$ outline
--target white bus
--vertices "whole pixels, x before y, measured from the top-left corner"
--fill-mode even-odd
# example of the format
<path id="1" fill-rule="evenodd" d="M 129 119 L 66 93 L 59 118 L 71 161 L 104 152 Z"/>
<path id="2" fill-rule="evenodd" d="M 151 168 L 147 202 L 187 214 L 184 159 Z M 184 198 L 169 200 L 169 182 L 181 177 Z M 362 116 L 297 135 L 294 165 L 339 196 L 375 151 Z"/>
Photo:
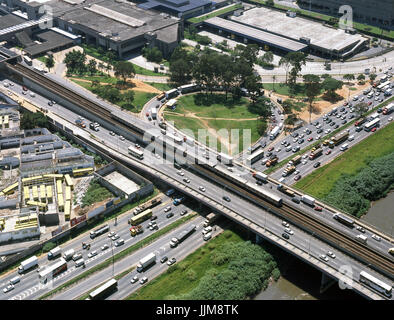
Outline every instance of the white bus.
<path id="1" fill-rule="evenodd" d="M 89 299 L 92 300 L 102 300 L 112 292 L 116 290 L 117 286 L 117 280 L 115 279 L 111 279 L 89 294 Z"/>
<path id="2" fill-rule="evenodd" d="M 261 149 L 252 154 L 247 158 L 247 165 L 251 166 L 253 164 L 259 160 L 264 157 L 264 151 L 265 150 Z"/>
<path id="3" fill-rule="evenodd" d="M 383 91 L 384 87 L 387 87 L 385 86 L 390 85 L 390 81 L 386 81 L 382 83 L 377 87 L 378 92 L 379 91 Z"/>
<path id="4" fill-rule="evenodd" d="M 47 283 L 47 281 L 52 279 L 62 272 L 66 270 L 67 270 L 67 261 L 62 258 L 57 261 L 57 262 L 46 268 L 42 271 L 39 274 L 39 281 L 43 284 Z"/>
<path id="5" fill-rule="evenodd" d="M 387 296 L 387 297 L 391 297 L 392 293 L 392 287 L 388 285 L 382 281 L 378 279 L 364 271 L 361 271 L 360 274 L 360 279 L 359 277 L 360 282 L 364 283 L 370 287 L 383 294 Z"/>
<path id="6" fill-rule="evenodd" d="M 270 140 L 274 140 L 279 133 L 280 132 L 280 128 L 279 126 L 275 126 L 275 128 L 271 131 L 270 136 Z"/>
<path id="7" fill-rule="evenodd" d="M 369 122 L 364 126 L 364 130 L 368 132 L 372 130 L 372 128 L 377 127 L 379 126 L 380 120 L 379 118 L 375 118 L 375 119 Z"/>
<path id="8" fill-rule="evenodd" d="M 144 157 L 144 151 L 136 148 L 132 146 L 129 146 L 128 149 L 128 153 L 135 157 L 139 159 L 143 159 Z"/>

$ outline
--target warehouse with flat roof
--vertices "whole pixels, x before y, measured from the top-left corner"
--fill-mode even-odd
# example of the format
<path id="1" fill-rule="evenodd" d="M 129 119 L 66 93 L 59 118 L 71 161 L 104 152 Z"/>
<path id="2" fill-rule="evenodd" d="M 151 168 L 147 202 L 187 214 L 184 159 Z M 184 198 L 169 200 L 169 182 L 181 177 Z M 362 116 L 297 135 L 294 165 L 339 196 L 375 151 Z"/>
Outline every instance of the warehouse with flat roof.
<path id="1" fill-rule="evenodd" d="M 365 49 L 368 39 L 362 35 L 346 33 L 345 30 L 328 27 L 321 24 L 304 18 L 287 16 L 286 13 L 266 8 L 255 8 L 245 11 L 240 15 L 231 17 L 232 21 L 258 29 L 279 37 L 303 43 L 309 46 L 309 53 L 322 56 L 329 58 L 346 58 L 355 54 Z"/>

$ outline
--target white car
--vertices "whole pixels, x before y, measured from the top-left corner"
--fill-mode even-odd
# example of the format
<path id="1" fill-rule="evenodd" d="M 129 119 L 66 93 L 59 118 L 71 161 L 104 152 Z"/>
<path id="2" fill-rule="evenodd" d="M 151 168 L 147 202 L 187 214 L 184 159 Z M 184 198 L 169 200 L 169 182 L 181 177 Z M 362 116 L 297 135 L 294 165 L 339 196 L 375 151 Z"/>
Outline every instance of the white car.
<path id="1" fill-rule="evenodd" d="M 307 159 L 308 158 L 308 154 L 304 154 L 302 157 L 302 159 Z"/>
<path id="2" fill-rule="evenodd" d="M 172 207 L 168 206 L 164 209 L 164 212 L 167 212 L 171 210 L 171 208 Z"/>
<path id="3" fill-rule="evenodd" d="M 334 253 L 330 251 L 328 251 L 327 254 L 329 256 L 334 259 L 336 258 L 334 257 L 336 257 Z"/>
<path id="4" fill-rule="evenodd" d="M 88 258 L 91 258 L 97 255 L 98 254 L 96 250 L 95 251 L 91 251 L 88 255 Z"/>
<path id="5" fill-rule="evenodd" d="M 120 134 L 119 138 L 122 142 L 123 141 L 126 139 L 121 135 Z"/>
<path id="6" fill-rule="evenodd" d="M 327 134 L 329 134 L 331 131 L 331 129 L 326 129 L 324 132 Z"/>
<path id="7" fill-rule="evenodd" d="M 299 170 L 295 170 L 294 173 L 294 175 L 297 175 L 301 172 Z"/>
<path id="8" fill-rule="evenodd" d="M 111 240 L 115 241 L 116 240 L 120 238 L 121 237 L 117 234 L 115 234 L 115 235 L 111 237 Z"/>
<path id="9" fill-rule="evenodd" d="M 308 161 L 307 160 L 303 160 L 302 163 L 304 166 Z"/>
<path id="10" fill-rule="evenodd" d="M 388 120 L 390 122 L 394 119 L 391 117 L 389 117 Z"/>
<path id="11" fill-rule="evenodd" d="M 131 284 L 132 282 L 132 284 L 138 281 L 139 280 L 138 276 L 134 276 L 130 281 Z"/>
<path id="12" fill-rule="evenodd" d="M 147 277 L 143 277 L 140 281 L 140 284 L 143 284 L 147 282 L 148 280 L 148 278 Z"/>
<path id="13" fill-rule="evenodd" d="M 285 232 L 291 235 L 295 234 L 294 233 L 291 229 L 287 227 L 287 228 L 284 229 Z"/>
<path id="14" fill-rule="evenodd" d="M 109 245 L 108 244 L 104 244 L 101 248 L 102 252 L 103 251 L 109 248 Z"/>
<path id="15" fill-rule="evenodd" d="M 202 232 L 203 236 L 204 235 L 212 231 L 212 227 L 211 226 L 207 226 L 209 227 L 204 228 Z"/>
<path id="16" fill-rule="evenodd" d="M 279 147 L 275 149 L 276 152 L 280 152 L 281 150 L 281 148 Z"/>
<path id="17" fill-rule="evenodd" d="M 111 131 L 108 133 L 112 136 L 115 136 L 115 133 L 112 131 Z"/>
<path id="18" fill-rule="evenodd" d="M 199 186 L 199 190 L 203 192 L 207 191 L 206 190 L 203 186 Z"/>
<path id="19" fill-rule="evenodd" d="M 35 97 L 35 93 L 34 92 L 30 92 L 30 96 L 33 97 Z"/>
<path id="20" fill-rule="evenodd" d="M 321 138 L 321 135 L 317 135 L 315 139 L 318 140 Z"/>
<path id="21" fill-rule="evenodd" d="M 282 221 L 282 225 L 286 227 L 287 228 L 291 227 L 290 226 L 286 221 Z"/>
<path id="22" fill-rule="evenodd" d="M 294 143 L 298 141 L 298 137 L 297 137 L 293 139 L 293 141 Z"/>
<path id="23" fill-rule="evenodd" d="M 319 257 L 320 259 L 325 261 L 326 262 L 330 261 L 329 260 L 327 256 L 325 255 L 320 255 Z"/>
<path id="24" fill-rule="evenodd" d="M 184 172 L 180 170 L 181 171 L 176 172 L 181 176 L 184 176 Z"/>
<path id="25" fill-rule="evenodd" d="M 5 288 L 4 287 L 3 292 L 6 293 L 14 289 L 14 285 L 10 284 Z"/>
<path id="26" fill-rule="evenodd" d="M 112 237 L 117 233 L 113 231 L 109 233 L 108 236 L 110 238 Z"/>
<path id="27" fill-rule="evenodd" d="M 374 234 L 372 234 L 372 238 L 375 239 L 375 240 L 380 242 L 381 241 L 381 237 Z"/>

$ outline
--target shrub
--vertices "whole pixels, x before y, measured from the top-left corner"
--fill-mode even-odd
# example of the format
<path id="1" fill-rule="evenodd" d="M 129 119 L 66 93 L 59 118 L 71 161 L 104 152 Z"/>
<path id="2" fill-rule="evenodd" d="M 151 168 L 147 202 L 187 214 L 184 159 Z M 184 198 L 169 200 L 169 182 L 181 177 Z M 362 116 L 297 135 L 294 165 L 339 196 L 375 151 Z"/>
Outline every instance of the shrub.
<path id="1" fill-rule="evenodd" d="M 195 271 L 193 269 L 189 269 L 186 273 L 186 278 L 190 281 L 195 281 L 197 279 L 197 275 Z"/>
<path id="2" fill-rule="evenodd" d="M 51 250 L 56 247 L 56 244 L 52 242 L 49 242 L 44 245 L 42 250 L 44 251 L 42 252 L 46 252 L 45 253 L 50 251 Z"/>

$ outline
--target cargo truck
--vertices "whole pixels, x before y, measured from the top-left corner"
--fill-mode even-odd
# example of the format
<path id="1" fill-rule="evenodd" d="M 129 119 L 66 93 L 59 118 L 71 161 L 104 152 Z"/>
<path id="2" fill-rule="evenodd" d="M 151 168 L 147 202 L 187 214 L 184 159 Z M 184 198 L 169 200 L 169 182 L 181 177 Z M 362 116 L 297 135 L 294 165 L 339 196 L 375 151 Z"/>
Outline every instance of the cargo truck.
<path id="1" fill-rule="evenodd" d="M 315 204 L 315 199 L 307 195 L 303 195 L 301 198 L 301 201 L 308 205 L 313 207 Z"/>
<path id="2" fill-rule="evenodd" d="M 296 170 L 296 168 L 293 164 L 292 166 L 290 166 L 284 169 L 283 173 L 282 174 L 283 178 L 284 177 L 289 175 Z"/>
<path id="3" fill-rule="evenodd" d="M 281 184 L 280 183 L 277 187 L 277 189 L 286 194 L 290 196 L 290 197 L 294 197 L 295 195 L 294 191 L 291 190 L 287 188 Z"/>
<path id="4" fill-rule="evenodd" d="M 132 226 L 130 229 L 130 233 L 132 237 L 133 235 L 133 237 L 143 232 L 143 226 L 141 225 L 136 225 L 138 226 Z"/>
<path id="5" fill-rule="evenodd" d="M 279 126 L 275 126 L 273 130 L 271 131 L 270 136 L 270 140 L 274 140 L 276 137 L 280 132 L 280 128 Z"/>
<path id="6" fill-rule="evenodd" d="M 21 262 L 21 264 L 18 268 L 18 273 L 20 273 L 20 274 L 38 265 L 38 258 L 35 256 L 33 256 Z"/>
<path id="7" fill-rule="evenodd" d="M 182 197 L 174 199 L 173 204 L 176 206 L 182 203 L 185 199 L 185 197 Z"/>
<path id="8" fill-rule="evenodd" d="M 381 112 L 385 115 L 390 114 L 394 109 L 394 103 L 390 103 L 389 105 L 383 108 L 383 112 Z"/>
<path id="9" fill-rule="evenodd" d="M 75 122 L 77 125 L 83 128 L 86 128 L 86 125 L 83 120 L 79 119 L 78 118 Z"/>
<path id="10" fill-rule="evenodd" d="M 217 157 L 217 160 L 222 163 L 226 165 L 232 165 L 233 163 L 233 157 L 230 156 L 224 153 L 219 153 Z"/>
<path id="11" fill-rule="evenodd" d="M 329 143 L 329 147 L 331 148 L 335 148 L 333 147 L 348 139 L 347 138 L 349 137 L 349 132 L 347 131 L 345 131 L 338 134 L 331 138 L 330 142 Z"/>
<path id="12" fill-rule="evenodd" d="M 288 164 L 294 166 L 301 162 L 302 156 L 300 155 L 298 155 L 295 157 L 291 160 L 290 160 Z"/>
<path id="13" fill-rule="evenodd" d="M 207 215 L 203 225 L 205 227 L 207 227 L 211 225 L 219 218 L 220 214 L 212 212 Z"/>
<path id="14" fill-rule="evenodd" d="M 363 118 L 358 120 L 357 120 L 354 125 L 356 126 L 360 126 L 367 121 L 367 118 Z"/>
<path id="15" fill-rule="evenodd" d="M 272 165 L 275 165 L 278 161 L 278 157 L 276 155 L 272 156 L 266 163 L 266 166 L 269 167 Z"/>
<path id="16" fill-rule="evenodd" d="M 48 259 L 53 259 L 60 255 L 61 253 L 61 247 L 59 246 L 49 251 L 48 256 L 47 254 Z"/>
<path id="17" fill-rule="evenodd" d="M 367 236 L 363 235 L 359 234 L 361 235 L 358 235 L 354 238 L 357 240 L 364 243 L 367 243 Z"/>
<path id="18" fill-rule="evenodd" d="M 152 108 L 151 111 L 151 116 L 153 120 L 156 120 L 157 116 L 157 109 L 156 108 Z"/>
<path id="19" fill-rule="evenodd" d="M 39 274 L 39 279 L 41 283 L 45 284 L 49 280 L 51 280 L 59 274 L 64 271 L 67 270 L 67 263 L 62 257 L 61 259 L 52 265 L 46 268 L 42 271 Z"/>
<path id="20" fill-rule="evenodd" d="M 182 231 L 180 233 L 177 237 L 172 238 L 170 242 L 170 247 L 173 248 L 175 247 L 182 242 L 188 237 L 196 230 L 196 226 L 194 225 L 192 225 Z"/>
<path id="21" fill-rule="evenodd" d="M 151 253 L 149 254 L 140 260 L 137 266 L 137 272 L 142 272 L 150 266 L 156 263 L 156 257 L 155 253 Z"/>
<path id="22" fill-rule="evenodd" d="M 70 249 L 68 250 L 65 252 L 64 252 L 63 256 L 64 260 L 68 261 L 72 259 L 72 258 L 75 253 L 74 249 Z"/>
<path id="23" fill-rule="evenodd" d="M 255 172 L 252 174 L 255 179 L 260 180 L 264 182 L 267 182 L 268 176 L 266 174 L 259 172 Z"/>
<path id="24" fill-rule="evenodd" d="M 90 238 L 92 239 L 109 231 L 109 226 L 107 225 L 105 225 L 95 230 L 90 232 Z"/>
<path id="25" fill-rule="evenodd" d="M 319 148 L 314 151 L 310 153 L 309 158 L 311 160 L 312 160 L 318 157 L 322 154 L 323 150 L 322 148 Z"/>

